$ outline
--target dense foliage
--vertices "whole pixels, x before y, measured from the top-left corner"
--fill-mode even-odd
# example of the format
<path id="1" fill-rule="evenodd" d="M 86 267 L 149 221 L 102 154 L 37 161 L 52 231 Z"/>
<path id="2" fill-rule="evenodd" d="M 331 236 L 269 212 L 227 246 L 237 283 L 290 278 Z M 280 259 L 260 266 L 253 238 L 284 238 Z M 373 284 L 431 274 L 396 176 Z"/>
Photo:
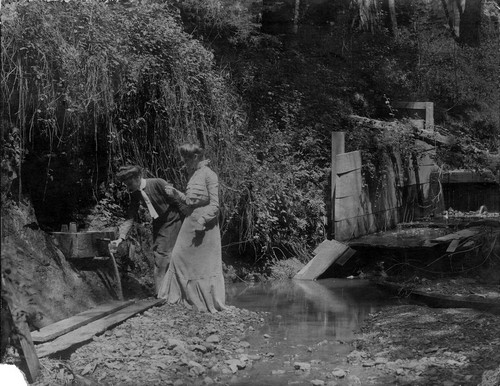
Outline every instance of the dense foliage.
<path id="1" fill-rule="evenodd" d="M 113 175 L 117 167 L 127 162 L 143 165 L 151 175 L 166 178 L 182 188 L 186 182 L 175 147 L 185 141 L 196 141 L 207 147 L 212 163 L 221 180 L 221 222 L 226 252 L 247 254 L 255 260 L 295 255 L 306 256 L 308 250 L 325 237 L 326 199 L 329 193 L 330 131 L 347 131 L 346 151 L 362 149 L 366 170 L 376 177 L 385 147 L 411 153 L 412 132 L 402 125 L 401 133 L 389 143 L 383 143 L 381 134 L 351 125 L 345 118 L 352 113 L 380 119 L 393 119 L 392 100 L 434 101 L 437 124 L 459 138 L 455 147 L 440 153 L 440 162 L 451 167 L 485 167 L 480 151 L 498 152 L 500 131 L 498 74 L 499 34 L 495 22 L 483 21 L 481 44 L 470 46 L 457 42 L 444 26 L 442 10 L 430 9 L 430 3 L 413 0 L 396 4 L 397 25 L 388 25 L 383 6 L 363 14 L 360 2 L 325 2 L 310 7 L 303 1 L 294 21 L 296 34 L 287 23 L 270 23 L 277 11 L 262 8 L 257 1 L 189 0 L 174 2 L 147 1 L 137 2 L 12 2 L 2 7 L 2 126 L 19 128 L 23 165 L 20 172 L 24 186 L 34 200 L 41 223 L 49 229 L 78 218 L 84 208 L 96 207 L 112 223 L 127 200 L 121 187 L 114 185 Z M 464 157 L 449 157 L 450 150 L 463 150 Z M 374 20 L 364 20 L 375 11 Z M 290 1 L 282 4 L 293 10 Z"/>

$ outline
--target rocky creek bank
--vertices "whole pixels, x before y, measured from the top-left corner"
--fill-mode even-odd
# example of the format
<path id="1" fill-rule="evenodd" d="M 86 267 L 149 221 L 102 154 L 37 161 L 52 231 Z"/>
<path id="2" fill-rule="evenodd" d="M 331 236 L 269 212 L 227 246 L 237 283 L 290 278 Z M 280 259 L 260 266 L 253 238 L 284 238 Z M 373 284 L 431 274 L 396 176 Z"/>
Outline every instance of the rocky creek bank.
<path id="1" fill-rule="evenodd" d="M 498 315 L 467 309 L 435 309 L 414 305 L 392 306 L 368 316 L 353 341 L 345 342 L 327 340 L 299 348 L 307 358 L 292 350 L 289 355 L 276 347 L 284 344 L 261 332 L 269 315 L 229 306 L 227 310 L 216 314 L 199 313 L 179 306 L 163 305 L 149 310 L 96 337 L 90 342 L 59 358 L 41 358 L 43 376 L 37 381 L 36 386 L 61 385 L 257 385 L 441 385 L 445 386 L 472 385 L 497 386 L 500 375 L 500 321 Z M 335 355 L 337 345 L 343 345 L 347 355 Z M 319 354 L 320 350 L 333 352 L 329 360 Z M 265 384 L 255 376 L 265 371 Z"/>

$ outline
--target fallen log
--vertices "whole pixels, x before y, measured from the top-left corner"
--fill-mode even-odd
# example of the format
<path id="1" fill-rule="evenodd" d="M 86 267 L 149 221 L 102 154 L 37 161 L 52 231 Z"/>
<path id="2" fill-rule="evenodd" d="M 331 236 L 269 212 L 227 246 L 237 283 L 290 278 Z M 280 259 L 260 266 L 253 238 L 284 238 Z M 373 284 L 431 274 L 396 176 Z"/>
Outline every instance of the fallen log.
<path id="1" fill-rule="evenodd" d="M 456 296 L 445 295 L 433 293 L 428 293 L 423 291 L 415 290 L 403 284 L 392 283 L 385 281 L 377 281 L 376 285 L 400 297 L 406 297 L 417 302 L 421 302 L 431 307 L 438 308 L 471 308 L 496 314 L 500 314 L 500 302 L 496 299 L 489 300 L 483 299 L 478 299 L 464 298 Z"/>

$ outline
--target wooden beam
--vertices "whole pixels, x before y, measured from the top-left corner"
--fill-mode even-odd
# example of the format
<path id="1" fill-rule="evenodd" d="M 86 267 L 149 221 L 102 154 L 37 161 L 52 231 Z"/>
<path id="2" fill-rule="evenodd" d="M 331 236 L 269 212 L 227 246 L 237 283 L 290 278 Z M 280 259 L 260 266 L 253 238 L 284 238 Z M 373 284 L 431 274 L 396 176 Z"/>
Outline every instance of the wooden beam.
<path id="1" fill-rule="evenodd" d="M 374 129 L 385 130 L 390 134 L 391 132 L 400 130 L 401 124 L 400 122 L 392 122 L 382 121 L 360 116 L 354 115 L 350 115 L 349 118 L 358 123 L 362 124 L 366 126 Z M 450 136 L 445 136 L 438 133 L 433 130 L 425 128 L 426 129 L 415 127 L 415 137 L 431 144 L 435 144 L 450 145 L 454 143 L 455 139 Z"/>
<path id="2" fill-rule="evenodd" d="M 166 299 L 149 299 L 138 301 L 118 311 L 79 328 L 55 339 L 53 341 L 36 346 L 36 350 L 40 358 L 60 352 L 69 348 L 77 344 L 85 342 L 92 339 L 96 335 L 101 333 L 131 317 L 150 308 L 164 303 Z"/>
<path id="3" fill-rule="evenodd" d="M 71 317 L 46 326 L 37 331 L 32 332 L 32 338 L 35 343 L 42 343 L 50 341 L 58 337 L 94 321 L 117 311 L 135 302 L 132 300 L 128 301 L 114 301 L 80 313 Z"/>

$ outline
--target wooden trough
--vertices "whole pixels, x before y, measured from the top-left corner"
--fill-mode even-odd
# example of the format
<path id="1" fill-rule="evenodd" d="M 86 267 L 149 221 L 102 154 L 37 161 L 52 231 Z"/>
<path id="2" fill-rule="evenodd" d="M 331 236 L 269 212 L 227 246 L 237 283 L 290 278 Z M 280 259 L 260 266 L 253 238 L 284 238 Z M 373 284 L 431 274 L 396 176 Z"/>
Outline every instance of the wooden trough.
<path id="1" fill-rule="evenodd" d="M 315 280 L 320 276 L 334 263 L 341 265 L 345 264 L 349 258 L 354 255 L 355 251 L 348 246 L 335 240 L 325 240 L 314 250 L 315 256 L 295 275 L 294 279 L 301 280 Z"/>
<path id="2" fill-rule="evenodd" d="M 110 256 L 107 248 L 109 241 L 115 239 L 115 232 L 88 231 L 86 232 L 52 232 L 55 244 L 63 253 L 67 259 L 76 259 L 93 258 L 103 256 Z"/>

